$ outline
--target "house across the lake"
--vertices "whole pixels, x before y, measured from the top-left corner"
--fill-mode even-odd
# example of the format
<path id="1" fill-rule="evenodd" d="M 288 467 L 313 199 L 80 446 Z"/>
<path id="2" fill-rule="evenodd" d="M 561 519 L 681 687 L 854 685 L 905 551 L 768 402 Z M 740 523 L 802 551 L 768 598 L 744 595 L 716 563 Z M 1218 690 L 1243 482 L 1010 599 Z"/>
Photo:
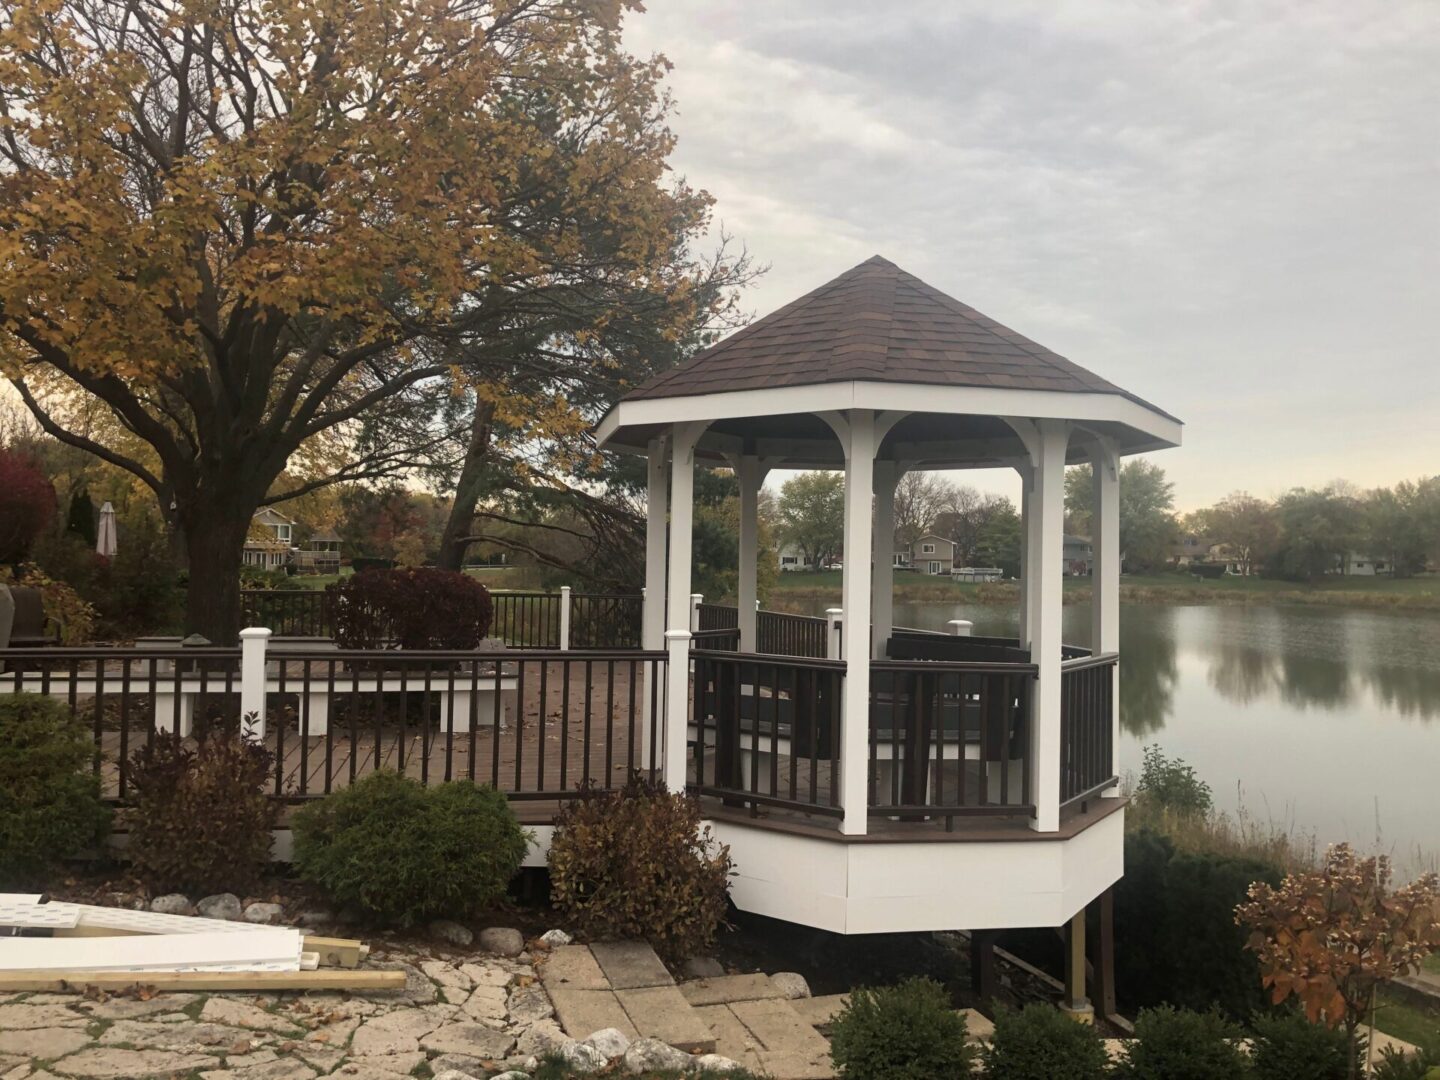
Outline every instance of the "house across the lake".
<path id="1" fill-rule="evenodd" d="M 1063 537 L 1063 553 L 1064 573 L 1068 576 L 1089 576 L 1093 567 L 1093 546 L 1090 539 L 1065 533 Z"/>
<path id="2" fill-rule="evenodd" d="M 1335 573 L 1346 576 L 1376 576 L 1393 575 L 1393 567 L 1385 557 L 1362 552 L 1348 552 L 1338 559 Z"/>
<path id="3" fill-rule="evenodd" d="M 249 535 L 245 541 L 242 553 L 242 564 L 268 570 L 282 570 L 289 562 L 296 521 L 268 506 L 255 512 Z"/>
<path id="4" fill-rule="evenodd" d="M 903 565 L 929 575 L 950 575 L 954 567 L 955 543 L 934 533 L 930 533 L 917 538 L 905 553 L 907 562 Z"/>

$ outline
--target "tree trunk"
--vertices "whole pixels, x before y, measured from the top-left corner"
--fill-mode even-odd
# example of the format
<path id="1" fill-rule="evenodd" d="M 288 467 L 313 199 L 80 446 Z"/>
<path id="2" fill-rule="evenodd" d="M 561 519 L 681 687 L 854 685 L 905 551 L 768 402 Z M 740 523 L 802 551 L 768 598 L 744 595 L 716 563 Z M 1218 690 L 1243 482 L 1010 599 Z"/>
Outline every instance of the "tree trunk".
<path id="1" fill-rule="evenodd" d="M 477 407 L 470 438 L 450 511 L 442 535 L 437 561 L 438 568 L 461 571 L 472 539 L 474 517 L 479 500 L 486 487 L 486 469 L 490 447 L 494 409 L 492 405 L 481 403 Z"/>
<path id="2" fill-rule="evenodd" d="M 254 507 L 236 493 L 227 493 L 222 499 L 181 513 L 189 570 L 184 627 L 185 635 L 199 634 L 218 646 L 232 646 L 238 643 L 238 634 L 241 627 L 240 569 L 243 549 Z"/>

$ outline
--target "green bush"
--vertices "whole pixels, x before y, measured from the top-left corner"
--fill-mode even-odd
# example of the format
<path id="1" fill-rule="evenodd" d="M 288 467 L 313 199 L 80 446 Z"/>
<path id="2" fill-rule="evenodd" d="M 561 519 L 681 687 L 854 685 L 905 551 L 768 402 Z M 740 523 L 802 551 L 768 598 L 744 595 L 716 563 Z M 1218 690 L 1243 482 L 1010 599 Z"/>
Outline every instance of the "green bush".
<path id="1" fill-rule="evenodd" d="M 1182 814 L 1207 815 L 1213 807 L 1212 793 L 1208 784 L 1199 779 L 1193 767 L 1178 758 L 1168 758 L 1156 744 L 1144 748 L 1141 774 L 1136 787 L 1136 796 L 1155 803 L 1169 811 Z"/>
<path id="2" fill-rule="evenodd" d="M 39 886 L 58 861 L 83 852 L 103 838 L 110 812 L 101 800 L 99 781 L 93 770 L 96 754 L 93 738 L 61 702 L 43 695 L 17 694 L 0 697 L 0 887 Z"/>
<path id="3" fill-rule="evenodd" d="M 1272 1008 L 1261 982 L 1257 957 L 1245 949 L 1246 932 L 1235 924 L 1234 907 L 1246 900 L 1250 883 L 1260 879 L 1277 885 L 1283 876 L 1279 868 L 1255 860 L 1222 855 L 1177 853 L 1170 840 L 1146 829 L 1125 836 L 1125 874 L 1115 887 L 1116 986 L 1123 1003 L 1139 1008 L 1164 1004 L 1196 1009 L 1217 1008 L 1232 1020 L 1242 1021 Z"/>
<path id="4" fill-rule="evenodd" d="M 1108 1055 L 1094 1027 L 1080 1023 L 1048 1005 L 1032 1004 L 1019 1011 L 1001 1010 L 996 1014 L 994 1035 L 985 1053 L 986 1080 L 1104 1080 L 1109 1070 Z"/>
<path id="5" fill-rule="evenodd" d="M 1424 1051 L 1418 1054 L 1405 1054 L 1392 1047 L 1383 1047 L 1379 1053 L 1372 1067 L 1371 1080 L 1440 1080 L 1440 1055 Z"/>
<path id="6" fill-rule="evenodd" d="M 275 756 L 261 744 L 246 737 L 239 725 L 224 725 L 204 735 L 193 746 L 174 734 L 161 734 L 132 757 L 133 810 L 129 814 L 129 842 L 126 850 L 138 875 L 152 890 L 212 893 L 228 891 L 243 893 L 255 885 L 267 868 L 278 807 L 267 793 Z"/>
<path id="7" fill-rule="evenodd" d="M 892 987 L 855 989 L 841 1012 L 834 1018 L 831 1039 L 831 1056 L 839 1075 L 846 1080 L 944 1080 L 972 1075 L 976 1057 L 975 1047 L 968 1042 L 965 1019 L 954 1010 L 942 986 L 930 979 L 912 978 Z"/>
<path id="8" fill-rule="evenodd" d="M 441 916 L 464 917 L 489 907 L 503 896 L 528 847 L 529 835 L 520 827 L 503 793 L 464 779 L 428 787 L 390 770 L 379 771 L 300 810 L 293 818 L 295 868 L 301 878 L 318 886 L 334 903 L 354 907 L 377 923 L 403 927 Z"/>
<path id="9" fill-rule="evenodd" d="M 646 938 L 661 954 L 677 959 L 699 954 L 711 945 L 726 911 L 731 863 L 728 847 L 715 843 L 708 827 L 702 828 L 699 802 L 682 794 L 670 794 L 662 784 L 646 782 L 636 775 L 620 791 L 600 791 L 588 786 L 558 814 L 548 856 L 553 904 L 590 937 Z"/>
<path id="10" fill-rule="evenodd" d="M 1126 1054 L 1114 1071 L 1115 1080 L 1242 1080 L 1247 1074 L 1248 1062 L 1238 1043 L 1242 1036 L 1241 1030 L 1217 1012 L 1200 1012 L 1163 1006 L 1140 1012 L 1135 1025 L 1135 1038 L 1127 1045 Z"/>
<path id="11" fill-rule="evenodd" d="M 1351 1072 L 1351 1055 L 1344 1027 L 1330 1028 L 1322 1024 L 1311 1023 L 1303 1014 L 1296 1012 L 1256 1019 L 1253 1025 L 1254 1035 L 1251 1054 L 1254 1077 L 1258 1080 L 1294 1080 L 1301 1077 L 1311 1080 L 1346 1080 L 1353 1075 L 1360 1075 L 1358 1063 L 1356 1072 Z"/>

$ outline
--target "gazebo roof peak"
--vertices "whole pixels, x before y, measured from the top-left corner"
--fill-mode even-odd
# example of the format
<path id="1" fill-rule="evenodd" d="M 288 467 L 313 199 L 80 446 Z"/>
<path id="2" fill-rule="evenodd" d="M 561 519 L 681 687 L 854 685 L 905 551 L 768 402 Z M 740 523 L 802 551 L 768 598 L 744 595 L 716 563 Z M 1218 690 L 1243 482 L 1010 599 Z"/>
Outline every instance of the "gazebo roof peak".
<path id="1" fill-rule="evenodd" d="M 816 289 L 635 388 L 623 400 L 685 397 L 761 389 L 860 381 L 1120 395 L 1172 420 L 1165 412 L 931 286 L 877 254 Z"/>

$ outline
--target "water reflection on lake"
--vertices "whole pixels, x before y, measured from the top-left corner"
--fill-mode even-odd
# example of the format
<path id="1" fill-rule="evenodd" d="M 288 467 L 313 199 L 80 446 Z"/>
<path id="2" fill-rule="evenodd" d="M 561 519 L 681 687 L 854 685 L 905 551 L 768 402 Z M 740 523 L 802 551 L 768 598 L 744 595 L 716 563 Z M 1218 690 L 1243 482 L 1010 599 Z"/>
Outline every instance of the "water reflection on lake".
<path id="1" fill-rule="evenodd" d="M 1154 742 L 1191 763 L 1212 786 L 1221 809 L 1234 810 L 1241 797 L 1250 813 L 1313 831 L 1321 844 L 1344 839 L 1393 852 L 1402 868 L 1417 869 L 1419 848 L 1428 864 L 1440 856 L 1440 615 L 1313 607 L 1125 605 L 1121 613 L 1121 770 L 1138 770 L 1142 747 Z M 972 619 L 977 634 L 1015 635 L 1017 616 L 1010 608 L 896 603 L 896 624 L 940 630 L 950 618 Z M 1076 605 L 1064 610 L 1065 641 L 1089 645 L 1089 605 Z"/>

